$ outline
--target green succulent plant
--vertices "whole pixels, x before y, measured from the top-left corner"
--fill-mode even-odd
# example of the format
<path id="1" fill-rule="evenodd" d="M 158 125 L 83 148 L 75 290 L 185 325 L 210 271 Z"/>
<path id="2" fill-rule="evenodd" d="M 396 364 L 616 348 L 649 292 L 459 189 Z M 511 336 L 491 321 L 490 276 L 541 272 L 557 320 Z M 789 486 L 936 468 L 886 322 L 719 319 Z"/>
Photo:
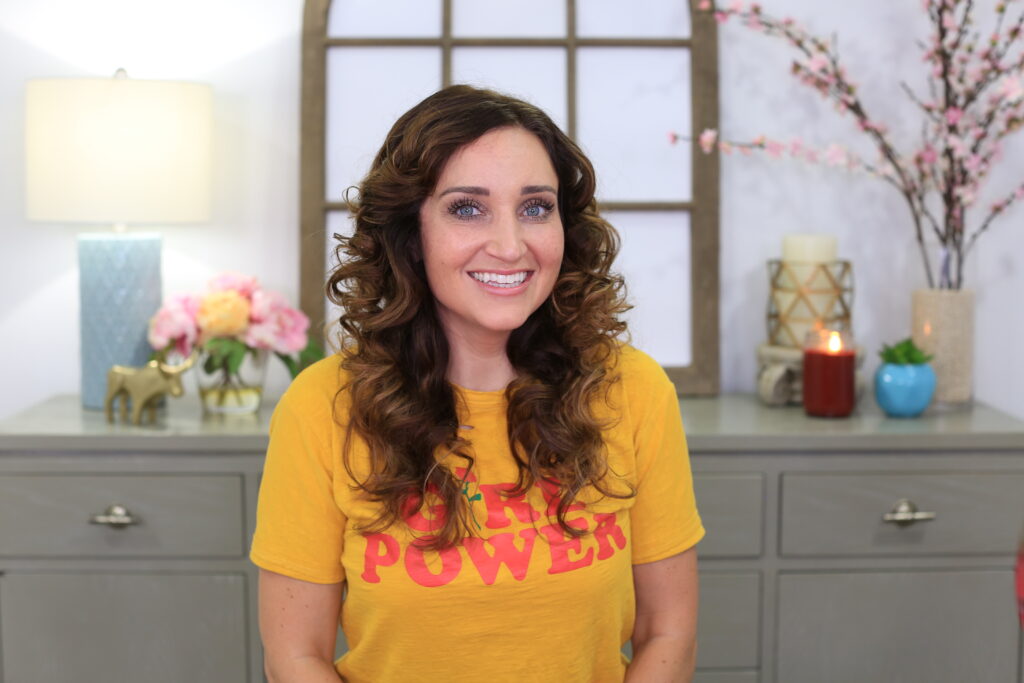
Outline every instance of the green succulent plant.
<path id="1" fill-rule="evenodd" d="M 912 338 L 907 338 L 891 346 L 883 344 L 883 347 L 879 354 L 884 363 L 904 365 L 918 365 L 927 363 L 934 357 L 927 354 L 913 343 Z"/>

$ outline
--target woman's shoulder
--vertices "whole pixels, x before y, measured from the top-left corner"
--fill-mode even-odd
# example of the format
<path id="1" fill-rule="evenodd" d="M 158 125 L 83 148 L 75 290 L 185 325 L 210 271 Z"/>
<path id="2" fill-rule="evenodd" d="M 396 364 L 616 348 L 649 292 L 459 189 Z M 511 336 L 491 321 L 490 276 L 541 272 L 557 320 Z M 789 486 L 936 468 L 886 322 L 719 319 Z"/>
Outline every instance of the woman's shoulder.
<path id="1" fill-rule="evenodd" d="M 346 381 L 346 375 L 342 365 L 343 356 L 335 353 L 310 365 L 299 373 L 292 381 L 278 403 L 278 407 L 290 410 L 299 414 L 314 415 L 330 411 Z"/>
<path id="2" fill-rule="evenodd" d="M 674 392 L 674 385 L 661 365 L 648 354 L 628 344 L 620 344 L 617 353 L 612 360 L 612 373 L 627 394 L 631 396 L 641 396 L 648 393 L 661 393 L 670 389 Z"/>

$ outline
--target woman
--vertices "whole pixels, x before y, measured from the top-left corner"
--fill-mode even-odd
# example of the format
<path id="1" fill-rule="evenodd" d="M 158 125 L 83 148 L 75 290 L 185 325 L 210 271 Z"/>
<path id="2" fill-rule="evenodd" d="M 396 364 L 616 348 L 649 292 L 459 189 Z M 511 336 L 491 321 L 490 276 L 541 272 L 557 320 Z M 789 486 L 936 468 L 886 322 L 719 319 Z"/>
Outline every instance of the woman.
<path id="1" fill-rule="evenodd" d="M 524 102 L 490 91 L 455 85 L 430 96 L 397 120 L 359 189 L 352 238 L 340 238 L 341 264 L 329 279 L 328 294 L 343 309 L 344 351 L 306 370 L 295 380 L 274 412 L 251 557 L 260 568 L 260 620 L 268 677 L 273 683 L 325 681 L 688 681 L 694 668 L 697 587 L 695 545 L 704 533 L 694 503 L 687 453 L 674 388 L 656 362 L 616 340 L 625 331 L 621 280 L 609 270 L 617 249 L 617 234 L 596 212 L 592 164 L 543 112 Z M 337 663 L 331 662 L 339 619 L 350 649 Z M 634 656 L 628 665 L 619 648 L 631 637 Z"/>

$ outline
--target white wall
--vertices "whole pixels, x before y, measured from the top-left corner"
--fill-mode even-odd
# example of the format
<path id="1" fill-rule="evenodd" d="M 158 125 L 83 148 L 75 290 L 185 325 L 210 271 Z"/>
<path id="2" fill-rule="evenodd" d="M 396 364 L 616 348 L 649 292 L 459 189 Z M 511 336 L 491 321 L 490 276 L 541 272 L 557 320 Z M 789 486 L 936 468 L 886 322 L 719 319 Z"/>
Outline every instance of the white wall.
<path id="1" fill-rule="evenodd" d="M 23 114 L 25 81 L 32 78 L 74 76 L 107 77 L 123 66 L 131 77 L 197 81 L 212 85 L 215 103 L 214 200 L 211 223 L 163 229 L 163 294 L 201 291 L 211 275 L 230 269 L 257 275 L 265 287 L 278 290 L 297 303 L 298 290 L 296 241 L 298 156 L 299 56 L 302 0 L 181 0 L 171 3 L 148 0 L 6 0 L 0 4 L 0 187 L 0 359 L 0 418 L 11 414 L 56 393 L 77 393 L 79 385 L 78 279 L 76 233 L 85 229 L 27 222 L 24 210 Z M 283 390 L 288 376 L 281 363 L 273 362 L 268 380 L 272 389 Z"/>
<path id="2" fill-rule="evenodd" d="M 174 4 L 124 0 L 5 0 L 0 11 L 0 261 L 0 419 L 54 394 L 78 390 L 78 298 L 75 229 L 28 223 L 23 216 L 23 83 L 30 78 L 53 76 L 104 76 L 123 66 L 132 77 L 192 80 L 210 83 L 215 92 L 217 145 L 213 221 L 208 225 L 164 230 L 164 294 L 198 290 L 209 276 L 226 269 L 244 270 L 296 302 L 298 282 L 296 251 L 299 67 L 302 0 L 181 0 Z M 905 209 L 896 193 L 876 180 L 759 157 L 725 157 L 722 166 L 721 340 L 723 390 L 753 391 L 754 347 L 765 338 L 766 260 L 780 255 L 782 235 L 796 231 L 831 231 L 839 236 L 840 256 L 853 260 L 856 280 L 854 331 L 869 353 L 868 369 L 876 367 L 875 349 L 908 334 L 910 290 L 925 283 Z M 726 25 L 720 34 L 722 129 L 733 138 L 749 138 L 761 133 L 787 138 L 798 131 L 809 141 L 854 143 L 860 136 L 848 121 L 787 75 L 792 54 L 778 43 L 738 26 Z M 842 54 L 876 116 L 898 130 L 908 111 L 897 88 L 894 73 L 916 82 L 922 66 L 908 36 L 925 34 L 918 3 L 865 0 L 856 3 L 804 0 L 763 0 L 768 10 L 798 17 L 820 34 L 839 33 Z M 1024 337 L 1020 299 L 1024 291 L 1024 208 L 1017 207 L 1001 219 L 981 241 L 968 275 L 978 297 L 976 395 L 982 400 L 1024 418 L 1024 366 L 1018 341 Z M 1024 156 L 1009 154 L 991 183 L 1004 189 L 1024 178 Z M 270 379 L 271 391 L 284 387 L 286 373 L 275 363 Z"/>
<path id="3" fill-rule="evenodd" d="M 751 390 L 755 364 L 753 346 L 766 337 L 764 322 L 767 286 L 764 259 L 780 257 L 782 235 L 791 232 L 829 232 L 839 235 L 839 257 L 853 260 L 855 281 L 854 333 L 869 355 L 865 366 L 873 373 L 881 344 L 909 336 L 911 291 L 927 284 L 912 231 L 910 215 L 898 192 L 880 180 L 796 162 L 733 155 L 722 159 L 721 294 L 722 379 L 725 390 Z M 888 124 L 897 140 L 915 143 L 921 120 L 898 87 L 901 79 L 914 87 L 924 82 L 925 68 L 912 39 L 927 37 L 926 19 L 919 2 L 861 1 L 761 0 L 765 10 L 778 17 L 792 16 L 820 37 L 838 36 L 840 54 L 872 117 Z M 779 41 L 730 21 L 720 31 L 721 125 L 727 137 L 750 140 L 760 133 L 787 141 L 796 134 L 821 147 L 836 141 L 861 151 L 868 160 L 876 157 L 850 117 L 845 117 L 787 72 L 796 53 Z M 1024 206 L 1017 205 L 1001 217 L 980 240 L 967 269 L 967 286 L 977 292 L 975 397 L 1024 418 L 1024 367 L 1019 340 L 1024 338 L 1024 224 Z M 1024 182 L 1024 157 L 1010 149 L 990 179 L 991 200 Z M 978 16 L 991 15 L 993 0 L 981 0 Z M 1024 151 L 1023 138 L 1013 148 Z"/>

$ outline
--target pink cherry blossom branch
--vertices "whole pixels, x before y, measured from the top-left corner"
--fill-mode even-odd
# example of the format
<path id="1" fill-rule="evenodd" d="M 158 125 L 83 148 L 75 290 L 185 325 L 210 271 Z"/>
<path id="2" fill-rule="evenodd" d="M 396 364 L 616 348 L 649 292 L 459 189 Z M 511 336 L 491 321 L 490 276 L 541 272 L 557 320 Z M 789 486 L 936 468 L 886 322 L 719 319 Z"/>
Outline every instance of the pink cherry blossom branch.
<path id="1" fill-rule="evenodd" d="M 1024 182 L 1018 187 L 998 202 L 994 203 L 991 207 L 990 212 L 981 225 L 968 239 L 964 251 L 965 256 L 970 252 L 974 245 L 980 234 L 987 230 L 992 221 L 999 215 L 1003 213 L 1007 208 L 1018 200 L 1024 198 Z"/>
<path id="2" fill-rule="evenodd" d="M 748 26 L 758 29 L 769 35 L 782 37 L 807 57 L 807 62 L 794 61 L 791 68 L 792 73 L 823 96 L 836 102 L 841 112 L 852 114 L 861 130 L 868 134 L 895 175 L 881 171 L 880 176 L 895 187 L 905 199 L 912 216 L 915 233 L 930 286 L 934 286 L 930 261 L 924 238 L 923 218 L 927 210 L 917 186 L 901 156 L 887 138 L 885 126 L 875 122 L 868 114 L 865 106 L 857 94 L 857 88 L 847 78 L 834 49 L 787 18 L 779 20 L 764 14 L 760 6 L 755 3 L 745 10 L 742 2 L 734 1 L 727 9 L 715 11 L 718 22 L 727 21 L 730 16 L 737 16 Z M 697 6 L 706 8 L 712 3 L 703 1 Z"/>
<path id="3" fill-rule="evenodd" d="M 876 164 L 870 163 L 838 144 L 833 143 L 824 148 L 816 147 L 804 143 L 802 139 L 796 137 L 788 143 L 770 139 L 761 134 L 750 141 L 736 141 L 719 139 L 717 130 L 705 129 L 696 140 L 705 153 L 717 152 L 727 155 L 737 152 L 746 155 L 756 152 L 764 152 L 771 158 L 780 159 L 787 153 L 795 160 L 813 164 L 823 164 L 833 167 L 842 167 L 850 171 L 861 172 L 880 178 L 897 189 L 903 190 L 887 159 L 882 159 Z M 684 140 L 693 142 L 693 138 L 670 132 L 669 137 L 671 144 Z M 928 207 L 922 207 L 926 213 Z"/>
<path id="4" fill-rule="evenodd" d="M 944 249 L 938 286 L 956 288 L 962 286 L 964 257 L 993 219 L 1024 194 L 1024 185 L 993 206 L 980 228 L 965 239 L 965 210 L 975 203 L 979 188 L 1002 153 L 1000 141 L 1024 124 L 1024 86 L 1019 78 L 1024 70 L 1024 52 L 1012 58 L 1011 53 L 1020 46 L 1024 32 L 1024 11 L 1004 30 L 1008 4 L 1018 0 L 1001 0 L 996 7 L 996 31 L 985 41 L 973 27 L 974 0 L 922 0 L 934 32 L 930 44 L 919 43 L 932 70 L 927 81 L 931 100 L 919 98 L 905 82 L 900 87 L 925 115 L 921 133 L 922 145 L 908 164 L 889 139 L 886 128 L 872 118 L 840 63 L 835 38 L 830 43 L 814 36 L 790 18 L 778 19 L 766 15 L 758 4 L 732 0 L 726 8 L 716 7 L 711 0 L 695 0 L 698 10 L 711 11 L 720 23 L 735 17 L 745 25 L 770 36 L 781 37 L 804 56 L 792 63 L 791 72 L 801 81 L 835 104 L 841 113 L 850 114 L 880 152 L 880 162 L 875 167 L 861 162 L 860 167 L 896 187 L 905 199 L 911 215 L 929 286 L 936 286 L 923 233 L 926 224 Z M 755 142 L 746 144 L 719 142 L 715 147 L 724 153 L 724 146 L 748 153 L 755 149 L 771 150 Z M 942 207 L 940 220 L 932 211 L 927 199 L 934 190 Z"/>

